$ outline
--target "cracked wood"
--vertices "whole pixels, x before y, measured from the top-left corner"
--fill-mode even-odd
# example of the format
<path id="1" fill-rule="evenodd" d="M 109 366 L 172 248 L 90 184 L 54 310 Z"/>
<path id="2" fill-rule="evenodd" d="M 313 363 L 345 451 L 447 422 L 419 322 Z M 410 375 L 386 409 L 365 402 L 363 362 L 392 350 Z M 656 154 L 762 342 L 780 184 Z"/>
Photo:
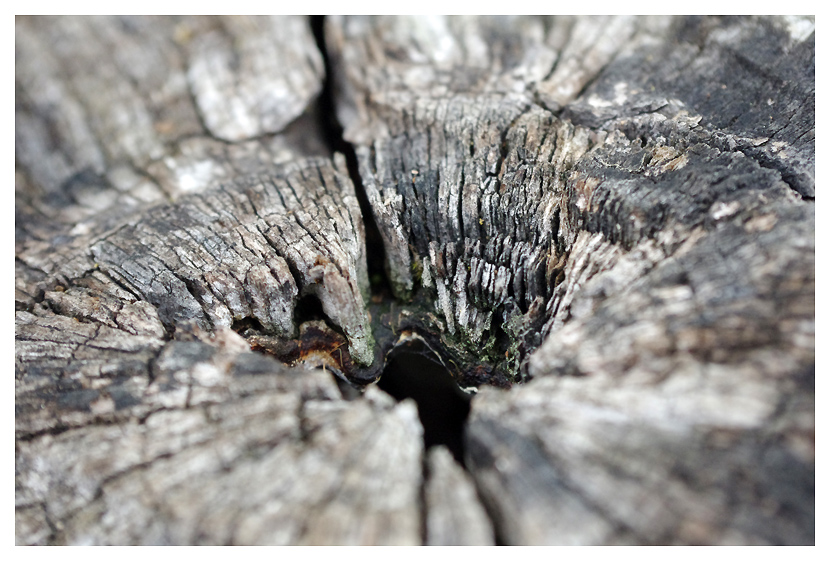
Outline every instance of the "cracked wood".
<path id="1" fill-rule="evenodd" d="M 16 18 L 15 326 L 16 538 L 18 543 L 405 544 L 814 543 L 815 539 L 815 58 L 814 19 L 786 17 L 326 18 L 322 54 L 305 18 Z M 460 383 L 479 386 L 465 431 L 464 467 L 442 448 L 425 451 L 417 411 L 410 400 L 398 404 L 372 385 L 358 393 L 352 385 L 375 379 L 391 346 L 415 333 L 439 352 Z M 382 239 L 393 297 L 369 293 L 366 243 L 357 190 L 364 190 Z M 330 149 L 318 103 L 325 67 L 331 67 L 337 115 L 356 154 L 356 170 Z M 307 360 L 291 368 L 250 348 Z M 308 333 L 322 333 L 320 348 L 302 349 Z"/>

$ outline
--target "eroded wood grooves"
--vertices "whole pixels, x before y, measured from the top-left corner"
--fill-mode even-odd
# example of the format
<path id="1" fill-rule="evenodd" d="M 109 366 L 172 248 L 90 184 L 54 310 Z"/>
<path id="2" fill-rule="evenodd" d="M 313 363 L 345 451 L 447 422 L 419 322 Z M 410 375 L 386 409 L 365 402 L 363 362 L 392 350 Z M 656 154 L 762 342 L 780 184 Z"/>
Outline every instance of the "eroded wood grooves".
<path id="1" fill-rule="evenodd" d="M 15 325 L 16 541 L 22 544 L 727 544 L 807 544 L 815 542 L 815 54 L 813 18 L 553 17 L 325 18 L 321 54 L 306 18 L 17 18 L 16 23 Z M 462 386 L 478 386 L 465 430 L 466 456 L 462 467 L 445 448 L 424 449 L 421 424 L 412 401 L 397 402 L 373 385 L 391 347 L 415 339 L 428 346 Z M 370 291 L 364 221 L 357 195 L 364 191 L 383 242 L 391 294 Z M 324 68 L 331 68 L 332 100 L 358 167 L 350 171 L 319 124 Z"/>

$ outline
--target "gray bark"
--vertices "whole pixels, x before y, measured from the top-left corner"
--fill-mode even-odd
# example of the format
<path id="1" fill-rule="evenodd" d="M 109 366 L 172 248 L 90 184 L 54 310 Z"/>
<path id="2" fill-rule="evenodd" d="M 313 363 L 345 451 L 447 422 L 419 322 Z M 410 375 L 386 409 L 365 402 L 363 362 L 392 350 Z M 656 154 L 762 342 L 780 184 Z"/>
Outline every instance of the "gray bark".
<path id="1" fill-rule="evenodd" d="M 815 542 L 815 54 L 813 18 L 613 17 L 326 18 L 326 64 L 305 18 L 95 18 L 18 18 L 16 22 L 15 332 L 16 538 L 20 544 L 694 544 L 807 544 Z M 427 342 L 462 387 L 477 387 L 466 428 L 463 466 L 441 447 L 426 452 L 416 405 L 394 399 L 374 386 L 390 350 L 414 338 Z M 328 66 L 332 102 L 356 161 L 332 150 L 321 91 Z M 370 273 L 375 222 L 391 294 Z"/>

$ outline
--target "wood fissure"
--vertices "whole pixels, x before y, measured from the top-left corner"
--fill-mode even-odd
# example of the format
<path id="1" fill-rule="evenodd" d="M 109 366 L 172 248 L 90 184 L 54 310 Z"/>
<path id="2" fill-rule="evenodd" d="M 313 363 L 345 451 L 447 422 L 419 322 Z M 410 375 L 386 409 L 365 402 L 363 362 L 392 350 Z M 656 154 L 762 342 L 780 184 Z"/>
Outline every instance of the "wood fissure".
<path id="1" fill-rule="evenodd" d="M 16 19 L 15 331 L 16 539 L 21 544 L 807 544 L 815 542 L 815 27 L 812 17 L 291 17 L 20 17 Z M 442 394 L 425 383 L 432 367 L 404 354 L 418 341 L 440 365 L 445 387 L 474 394 L 450 441 L 435 438 L 427 410 Z M 396 369 L 408 369 L 421 396 L 390 390 Z"/>

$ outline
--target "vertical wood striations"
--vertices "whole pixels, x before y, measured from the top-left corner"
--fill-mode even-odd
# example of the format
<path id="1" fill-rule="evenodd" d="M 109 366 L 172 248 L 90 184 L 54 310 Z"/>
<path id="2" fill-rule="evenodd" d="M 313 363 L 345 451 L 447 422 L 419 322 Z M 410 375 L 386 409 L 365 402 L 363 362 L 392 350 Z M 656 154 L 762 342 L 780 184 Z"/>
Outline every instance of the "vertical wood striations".
<path id="1" fill-rule="evenodd" d="M 567 319 L 579 281 L 566 282 L 565 268 L 578 260 L 570 254 L 581 233 L 598 233 L 624 252 L 651 238 L 656 250 L 671 256 L 690 230 L 707 225 L 707 211 L 731 205 L 741 182 L 723 185 L 718 175 L 737 166 L 771 188 L 766 197 L 798 204 L 778 174 L 765 174 L 773 153 L 785 149 L 803 154 L 797 161 L 779 153 L 775 169 L 788 177 L 812 173 L 814 159 L 808 120 L 794 133 L 769 118 L 754 98 L 741 122 L 727 126 L 711 102 L 703 103 L 697 89 L 678 91 L 678 65 L 688 70 L 682 81 L 725 79 L 724 88 L 735 87 L 726 66 L 753 49 L 761 30 L 772 29 L 780 44 L 769 48 L 778 70 L 793 62 L 810 63 L 802 45 L 807 37 L 788 35 L 786 24 L 776 26 L 772 20 L 728 21 L 655 18 L 333 18 L 328 35 L 341 90 L 339 112 L 347 139 L 356 144 L 362 180 L 384 239 L 390 276 L 395 293 L 402 299 L 426 291 L 431 325 L 468 368 L 481 359 L 520 378 L 529 355 L 557 323 Z M 788 84 L 783 105 L 810 107 L 812 77 Z M 756 92 L 784 78 L 757 72 L 740 83 Z M 723 44 L 730 24 L 739 36 L 735 54 Z M 718 93 L 721 103 L 733 108 L 737 101 Z M 745 151 L 759 162 L 742 160 Z"/>
<path id="2" fill-rule="evenodd" d="M 468 465 L 505 543 L 810 543 L 814 538 L 814 204 L 814 39 L 808 18 L 552 18 L 333 18 L 329 44 L 340 62 L 341 106 L 346 138 L 356 144 L 361 177 L 384 237 L 390 275 L 399 298 L 412 297 L 463 371 L 462 383 L 501 371 L 535 380 L 506 394 L 485 387 L 473 402 L 468 430 Z"/>

